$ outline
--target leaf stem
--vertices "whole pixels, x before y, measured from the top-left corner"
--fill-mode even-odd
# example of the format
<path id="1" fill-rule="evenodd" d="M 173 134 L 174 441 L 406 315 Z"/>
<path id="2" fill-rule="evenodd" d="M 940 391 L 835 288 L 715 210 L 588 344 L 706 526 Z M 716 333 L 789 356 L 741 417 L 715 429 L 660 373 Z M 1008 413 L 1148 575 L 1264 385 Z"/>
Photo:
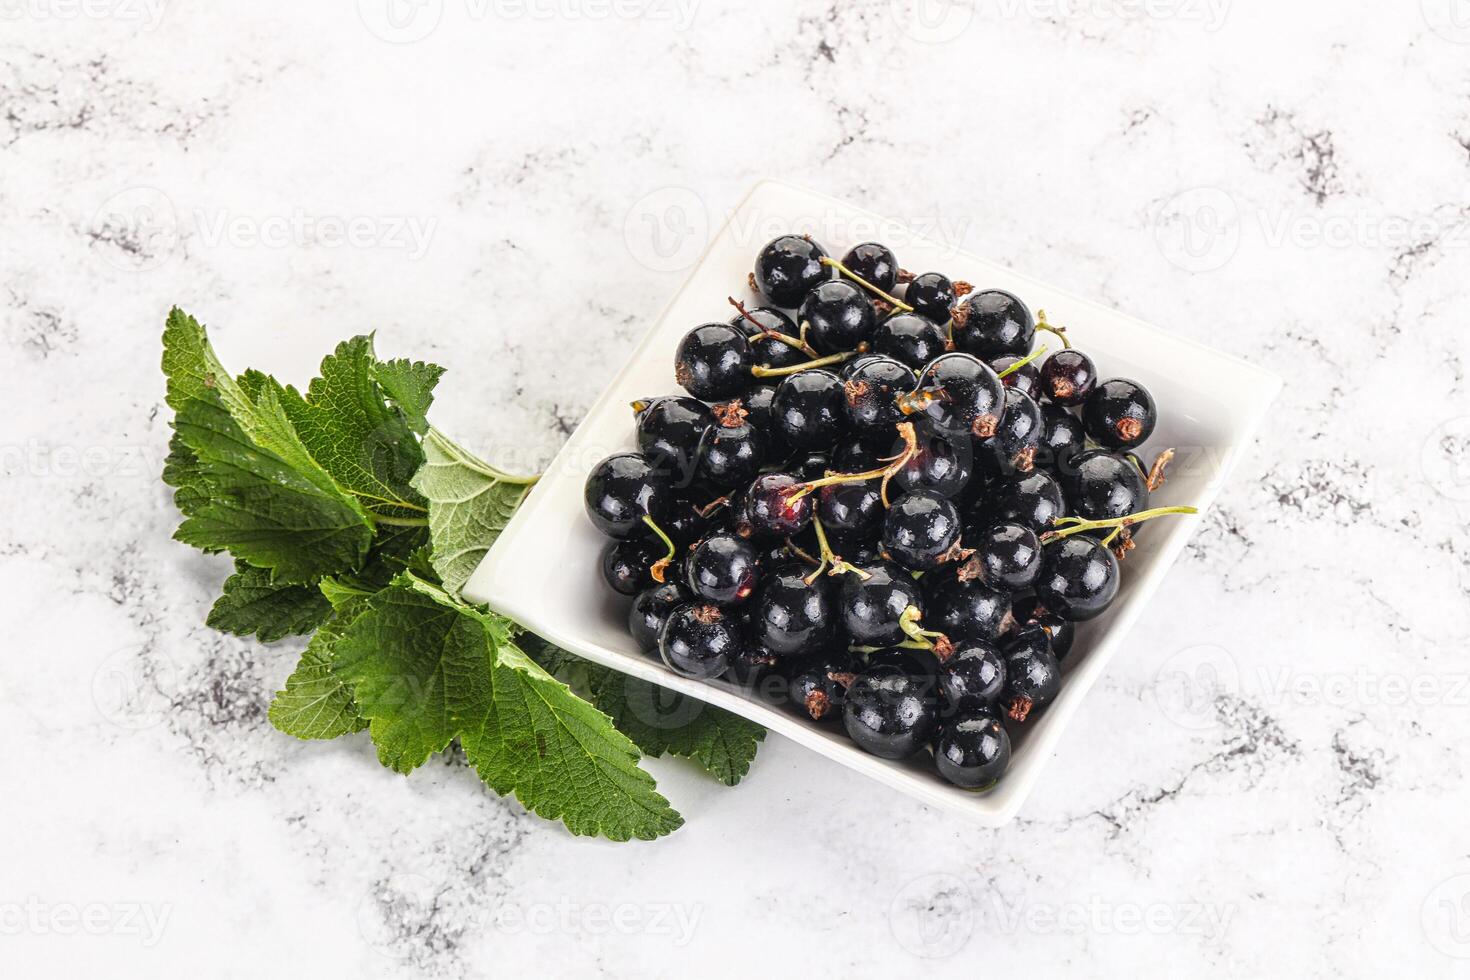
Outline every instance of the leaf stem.
<path id="1" fill-rule="evenodd" d="M 373 513 L 374 522 L 390 526 L 409 527 L 429 526 L 428 518 L 395 517 Z"/>

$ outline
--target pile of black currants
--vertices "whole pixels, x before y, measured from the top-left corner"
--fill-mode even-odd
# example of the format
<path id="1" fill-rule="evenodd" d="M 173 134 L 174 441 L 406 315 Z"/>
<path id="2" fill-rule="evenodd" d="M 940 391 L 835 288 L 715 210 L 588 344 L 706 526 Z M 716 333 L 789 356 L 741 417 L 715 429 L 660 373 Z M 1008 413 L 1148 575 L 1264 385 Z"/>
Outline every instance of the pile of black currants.
<path id="1" fill-rule="evenodd" d="M 595 466 L 584 487 L 588 515 L 611 540 L 602 555 L 603 575 L 615 591 L 632 599 L 628 625 L 636 643 L 682 676 L 726 679 L 768 699 L 783 698 L 818 723 L 837 718 L 860 748 L 897 760 L 931 747 L 939 774 L 964 789 L 986 789 L 1006 770 L 1011 751 L 1008 727 L 1023 724 L 1057 696 L 1077 623 L 1100 615 L 1119 594 L 1120 564 L 1141 522 L 1192 507 L 1147 508 L 1173 451 L 1146 465 L 1137 452 L 1154 430 L 1158 414 L 1151 394 L 1134 380 L 1100 380 L 1094 361 L 1015 295 L 998 289 L 978 290 L 933 271 L 911 276 L 881 244 L 861 244 L 837 262 L 808 236 L 786 235 L 762 248 L 748 284 L 767 304 L 753 308 L 731 297 L 734 317 L 689 330 L 676 352 L 674 377 L 688 394 L 633 402 L 639 451 L 612 455 Z M 1062 347 L 1032 349 L 1038 330 L 1054 335 Z"/>

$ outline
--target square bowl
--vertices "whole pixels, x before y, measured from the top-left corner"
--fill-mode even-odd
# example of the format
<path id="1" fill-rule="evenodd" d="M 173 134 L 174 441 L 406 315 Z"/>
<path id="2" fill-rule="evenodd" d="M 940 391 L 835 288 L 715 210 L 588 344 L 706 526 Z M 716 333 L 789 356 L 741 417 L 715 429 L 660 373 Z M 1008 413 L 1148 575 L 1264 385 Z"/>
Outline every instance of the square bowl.
<path id="1" fill-rule="evenodd" d="M 1260 369 L 993 263 L 912 234 L 901 225 L 827 197 L 769 180 L 756 186 L 729 218 L 681 288 L 564 446 L 467 583 L 463 593 L 584 658 L 736 713 L 913 797 L 983 825 L 998 826 L 1014 817 L 1038 779 L 1070 719 L 1163 579 L 1242 453 L 1281 386 L 1278 378 Z M 934 269 L 984 288 L 1005 288 L 1071 331 L 1107 377 L 1132 377 L 1150 388 L 1160 407 L 1160 422 L 1146 449 L 1174 447 L 1179 451 L 1166 485 L 1151 498 L 1150 506 L 1192 503 L 1202 514 L 1164 519 L 1152 526 L 1126 560 L 1120 596 L 1101 617 L 1080 625 L 1074 649 L 1064 662 L 1064 684 L 1056 700 L 1015 733 L 1010 769 L 997 785 L 985 792 L 966 792 L 943 781 L 926 754 L 904 762 L 882 760 L 857 748 L 837 726 L 816 725 L 782 703 L 769 702 L 726 681 L 702 681 L 680 677 L 634 647 L 626 627 L 627 600 L 610 592 L 598 571 L 605 539 L 584 515 L 583 488 L 587 472 L 607 454 L 637 449 L 631 400 L 681 392 L 673 381 L 673 352 L 684 333 L 697 324 L 730 319 L 726 296 L 742 291 L 756 254 L 769 238 L 789 232 L 811 234 L 836 256 L 863 240 L 885 241 L 914 272 Z"/>

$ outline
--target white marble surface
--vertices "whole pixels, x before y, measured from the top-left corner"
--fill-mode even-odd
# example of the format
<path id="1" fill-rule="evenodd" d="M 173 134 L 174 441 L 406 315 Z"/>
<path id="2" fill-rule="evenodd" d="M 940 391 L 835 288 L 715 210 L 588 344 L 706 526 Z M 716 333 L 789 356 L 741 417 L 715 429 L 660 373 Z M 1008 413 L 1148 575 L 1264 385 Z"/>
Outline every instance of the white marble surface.
<path id="1" fill-rule="evenodd" d="M 188 0 L 0 1 L 0 356 L 6 369 L 0 552 L 0 787 L 0 961 L 13 976 L 750 975 L 965 973 L 1299 976 L 1463 975 L 1470 962 L 1470 850 L 1464 836 L 1470 739 L 1470 410 L 1461 340 L 1470 303 L 1470 14 L 1458 0 L 1281 4 L 1262 0 L 987 0 L 913 13 L 907 0 L 752 6 L 711 0 L 420 0 L 391 22 L 384 2 L 210 4 Z M 669 840 L 630 847 L 578 840 L 488 793 L 455 762 L 403 779 L 377 767 L 365 738 L 300 745 L 271 730 L 264 709 L 297 650 L 220 637 L 201 624 L 226 568 L 168 540 L 177 517 L 156 475 L 167 438 L 157 344 L 164 311 L 177 301 L 211 324 L 227 359 L 304 379 L 314 357 L 348 334 L 376 327 L 381 349 L 448 363 L 438 424 L 500 460 L 531 465 L 549 458 L 725 211 L 766 174 L 827 191 L 1279 371 L 1289 380 L 1265 436 L 1076 723 L 1019 822 L 992 832 L 959 825 L 779 739 L 765 746 L 746 785 L 724 790 L 675 762 L 650 765 L 689 824 Z"/>

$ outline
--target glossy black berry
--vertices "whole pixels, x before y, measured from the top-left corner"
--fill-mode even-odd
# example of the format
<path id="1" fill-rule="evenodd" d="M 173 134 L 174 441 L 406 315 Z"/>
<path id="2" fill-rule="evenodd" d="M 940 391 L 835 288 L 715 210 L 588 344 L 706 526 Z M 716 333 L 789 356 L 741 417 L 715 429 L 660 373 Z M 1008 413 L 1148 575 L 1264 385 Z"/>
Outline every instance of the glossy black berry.
<path id="1" fill-rule="evenodd" d="M 1020 472 L 1029 472 L 1034 468 L 1043 428 L 1043 417 L 1040 407 L 1036 401 L 1018 389 L 1009 388 L 1005 390 L 1004 406 L 994 436 L 994 445 L 1003 459 Z"/>
<path id="2" fill-rule="evenodd" d="M 1021 631 L 1002 648 L 1006 669 L 1006 679 L 1003 697 L 1008 717 L 1015 721 L 1025 721 L 1033 710 L 1052 702 L 1061 689 L 1060 667 L 1051 647 L 1049 635 L 1043 629 L 1032 627 Z"/>
<path id="3" fill-rule="evenodd" d="M 1103 382 L 1091 393 L 1083 404 L 1082 417 L 1087 434 L 1101 446 L 1117 450 L 1132 449 L 1146 441 L 1152 433 L 1157 423 L 1157 410 L 1151 394 L 1138 383 L 1127 379 L 1115 379 Z"/>
<path id="4" fill-rule="evenodd" d="M 943 355 L 930 363 L 920 374 L 917 392 L 910 407 L 917 408 L 939 425 L 952 430 L 967 430 L 976 437 L 983 439 L 993 436 L 999 424 L 1007 390 L 991 367 L 973 355 L 957 352 Z"/>
<path id="5" fill-rule="evenodd" d="M 685 584 L 692 595 L 699 599 L 723 605 L 729 605 L 745 601 L 755 590 L 759 575 L 757 554 L 751 543 L 737 535 L 717 534 L 706 538 L 694 545 L 685 556 L 684 563 Z"/>
<path id="6" fill-rule="evenodd" d="M 966 544 L 975 551 L 973 560 L 977 562 L 980 579 L 993 589 L 1014 594 L 1032 587 L 1041 573 L 1042 548 L 1037 534 L 1029 528 L 1016 524 L 998 524 L 984 530 Z"/>
<path id="7" fill-rule="evenodd" d="M 1035 585 L 1036 597 L 1056 614 L 1073 621 L 1088 620 L 1100 615 L 1116 597 L 1120 587 L 1120 572 L 1118 560 L 1109 549 L 1087 535 L 1075 535 L 1043 545 L 1043 569 Z"/>
<path id="8" fill-rule="evenodd" d="M 992 289 L 970 294 L 963 302 L 963 325 L 957 321 L 954 333 L 956 342 L 960 349 L 987 360 L 1008 355 L 1023 356 L 1030 352 L 1035 332 L 1035 320 L 1027 306 L 1017 297 L 1005 291 Z"/>
<path id="9" fill-rule="evenodd" d="M 799 481 L 795 476 L 785 473 L 768 473 L 755 478 L 746 494 L 746 517 L 753 532 L 758 535 L 784 538 L 796 535 L 810 524 L 814 510 L 813 497 L 810 493 L 795 500 Z"/>
<path id="10" fill-rule="evenodd" d="M 865 243 L 856 246 L 847 253 L 842 260 L 842 264 L 857 276 L 881 290 L 890 294 L 897 287 L 899 267 L 894 253 L 885 246 L 878 243 Z"/>
<path id="11" fill-rule="evenodd" d="M 781 310 L 771 307 L 757 307 L 737 316 L 730 321 L 730 325 L 746 334 L 752 351 L 752 363 L 772 368 L 786 367 L 801 363 L 810 358 L 796 345 L 780 340 L 771 333 L 796 339 L 799 332 L 794 322 Z"/>
<path id="12" fill-rule="evenodd" d="M 1098 379 L 1095 366 L 1090 357 L 1076 349 L 1064 349 L 1051 354 L 1043 363 L 1040 373 L 1040 386 L 1046 398 L 1057 405 L 1074 406 L 1082 404 L 1095 388 Z"/>
<path id="13" fill-rule="evenodd" d="M 999 720 L 984 711 L 940 724 L 934 741 L 935 765 L 940 774 L 951 783 L 964 789 L 981 790 L 993 784 L 1006 772 L 1011 756 L 1011 747 L 1009 735 Z"/>
<path id="14" fill-rule="evenodd" d="M 852 435 L 840 440 L 832 451 L 831 458 L 831 466 L 834 471 L 842 473 L 860 473 L 879 468 L 879 457 L 883 455 L 892 455 L 892 453 L 880 451 L 871 441 L 856 435 Z"/>
<path id="15" fill-rule="evenodd" d="M 610 541 L 603 548 L 601 565 L 604 578 L 614 591 L 624 596 L 634 596 L 655 584 L 650 575 L 651 567 L 668 552 L 658 541 L 645 538 L 630 538 Z"/>
<path id="16" fill-rule="evenodd" d="M 1048 473 L 1038 469 L 1029 473 L 1011 475 L 1000 478 L 990 489 L 988 504 L 984 510 L 986 523 L 1010 523 L 1019 524 L 1039 532 L 1049 529 L 1055 519 L 1067 513 L 1063 489 L 1056 479 Z"/>
<path id="17" fill-rule="evenodd" d="M 833 584 L 826 577 L 819 577 L 809 584 L 804 580 L 813 570 L 805 564 L 789 564 L 764 577 L 751 603 L 749 622 L 750 637 L 756 643 L 778 655 L 789 656 L 818 653 L 830 639 L 838 619 Z"/>
<path id="18" fill-rule="evenodd" d="M 1015 356 L 1007 356 L 991 360 L 991 367 L 1001 376 L 1002 383 L 1008 388 L 1014 388 L 1037 400 L 1041 398 L 1040 372 L 1034 361 L 1026 363 L 1011 370 L 1023 358 Z M 1004 373 L 1009 370 L 1009 374 Z"/>
<path id="19" fill-rule="evenodd" d="M 809 237 L 786 235 L 774 239 L 763 248 L 757 257 L 754 274 L 756 288 L 774 305 L 788 309 L 797 308 L 814 287 L 832 278 L 834 271 L 819 261 L 828 254 Z"/>
<path id="20" fill-rule="evenodd" d="M 809 451 L 802 451 L 790 457 L 784 465 L 783 470 L 802 482 L 815 480 L 825 476 L 831 466 L 830 457 L 825 452 Z"/>
<path id="21" fill-rule="evenodd" d="M 926 683 L 926 695 L 932 696 L 937 694 L 938 686 L 939 661 L 931 651 L 902 647 L 893 647 L 866 654 L 866 668 L 892 667 L 912 676 L 923 679 Z"/>
<path id="22" fill-rule="evenodd" d="M 710 604 L 687 603 L 674 609 L 668 616 L 660 633 L 659 650 L 664 663 L 672 670 L 684 676 L 702 679 L 716 678 L 726 672 L 732 660 L 742 652 L 743 644 L 737 625 L 717 607 Z"/>
<path id="23" fill-rule="evenodd" d="M 929 272 L 914 277 L 907 287 L 904 299 L 905 303 L 913 308 L 914 312 L 940 325 L 947 324 L 957 300 L 956 292 L 951 280 L 939 273 Z"/>
<path id="24" fill-rule="evenodd" d="M 606 458 L 597 464 L 590 473 L 584 487 L 584 502 L 589 518 L 601 532 L 613 537 L 624 538 L 647 531 L 647 526 L 643 519 L 646 514 L 658 522 L 667 515 L 675 499 L 672 482 L 668 471 L 651 463 L 643 454 L 621 453 Z"/>
<path id="25" fill-rule="evenodd" d="M 812 658 L 804 662 L 791 676 L 788 691 L 788 698 L 791 704 L 816 721 L 837 721 L 841 719 L 846 696 L 847 684 L 860 667 L 850 654 L 840 653 Z"/>
<path id="26" fill-rule="evenodd" d="M 684 593 L 677 584 L 672 582 L 646 589 L 636 596 L 630 608 L 628 622 L 630 635 L 638 649 L 646 653 L 657 651 L 660 632 L 670 613 L 680 605 L 688 601 Z"/>
<path id="27" fill-rule="evenodd" d="M 843 719 L 848 734 L 859 747 L 872 754 L 887 759 L 905 759 L 925 747 L 937 720 L 937 708 L 933 697 L 922 680 L 893 668 L 877 667 L 858 675 L 848 689 L 843 708 Z"/>
<path id="28" fill-rule="evenodd" d="M 893 478 L 893 486 L 906 493 L 916 490 L 929 490 L 949 498 L 958 498 L 966 489 L 973 479 L 974 445 L 968 433 L 947 430 L 933 425 L 916 425 L 916 452 L 906 461 Z M 886 455 L 893 456 L 903 451 L 905 445 L 899 440 Z"/>
<path id="29" fill-rule="evenodd" d="M 842 380 L 847 422 L 852 431 L 866 438 L 892 437 L 897 424 L 906 418 L 897 405 L 897 399 L 913 390 L 917 380 L 914 371 L 900 361 L 884 356 L 863 359 L 863 363 Z"/>
<path id="30" fill-rule="evenodd" d="M 1005 687 L 1006 675 L 1004 660 L 999 649 L 988 641 L 971 639 L 957 643 L 952 654 L 938 664 L 937 673 L 939 689 L 951 711 L 963 711 L 993 705 L 999 702 Z"/>
<path id="31" fill-rule="evenodd" d="M 1052 649 L 1058 660 L 1064 659 L 1072 648 L 1075 637 L 1076 626 L 1073 622 L 1051 612 L 1039 598 L 1034 596 L 1017 600 L 1012 608 L 1016 622 L 1021 626 L 1038 626 L 1047 632 L 1051 640 Z"/>
<path id="32" fill-rule="evenodd" d="M 776 427 L 786 442 L 795 449 L 815 450 L 831 448 L 845 425 L 845 395 L 842 383 L 834 373 L 814 368 L 789 376 L 778 386 L 772 404 Z"/>
<path id="33" fill-rule="evenodd" d="M 992 589 L 979 580 L 977 572 L 970 570 L 968 564 L 958 569 L 942 569 L 926 574 L 924 591 L 926 602 L 925 623 L 927 628 L 943 633 L 953 641 L 968 639 L 994 641 L 1004 633 L 1011 621 L 1011 600 L 1008 594 Z"/>
<path id="34" fill-rule="evenodd" d="M 858 483 L 826 485 L 817 492 L 817 514 L 828 534 L 847 539 L 874 536 L 882 525 L 885 513 L 878 486 L 872 481 Z M 850 561 L 856 560 L 848 555 L 843 555 Z"/>
<path id="35" fill-rule="evenodd" d="M 798 321 L 807 327 L 808 343 L 821 354 L 830 354 L 855 350 L 858 346 L 871 340 L 876 320 L 869 294 L 856 284 L 846 279 L 838 279 L 820 284 L 809 292 L 801 304 Z"/>
<path id="36" fill-rule="evenodd" d="M 717 401 L 738 397 L 751 386 L 753 379 L 750 369 L 753 363 L 752 351 L 746 336 L 741 330 L 726 324 L 713 323 L 697 327 L 687 333 L 678 345 L 675 361 L 675 381 L 696 398 L 706 401 Z"/>
<path id="37" fill-rule="evenodd" d="M 1081 420 L 1065 408 L 1045 401 L 1041 406 L 1043 422 L 1042 434 L 1036 457 L 1036 465 L 1062 473 L 1068 470 L 1074 457 L 1084 449 L 1086 438 L 1085 431 Z"/>
<path id="38" fill-rule="evenodd" d="M 776 385 L 761 384 L 751 388 L 741 400 L 742 407 L 747 411 L 747 421 L 770 437 L 774 435 L 774 418 L 772 407 Z M 768 437 L 768 449 L 772 450 L 771 455 L 779 456 L 783 454 L 775 451 L 780 447 Z"/>
<path id="39" fill-rule="evenodd" d="M 924 571 L 935 568 L 944 562 L 959 542 L 962 530 L 960 516 L 956 507 L 949 499 L 933 491 L 915 490 L 905 495 L 888 510 L 882 534 L 882 545 L 895 562 L 911 570 Z"/>
<path id="40" fill-rule="evenodd" d="M 873 333 L 872 344 L 874 352 L 891 357 L 917 370 L 946 351 L 946 339 L 939 325 L 927 318 L 913 313 L 899 312 L 888 316 L 878 323 Z"/>
<path id="41" fill-rule="evenodd" d="M 1072 515 L 1089 520 L 1098 520 L 1124 517 L 1147 508 L 1149 493 L 1144 475 L 1135 462 L 1105 450 L 1088 450 L 1076 456 L 1070 469 L 1061 478 Z"/>
<path id="42" fill-rule="evenodd" d="M 767 442 L 765 434 L 750 423 L 748 419 L 733 414 L 708 429 L 701 444 L 698 476 L 721 490 L 730 490 L 748 483 L 754 478 L 767 459 Z"/>
<path id="43" fill-rule="evenodd" d="M 863 575 L 843 574 L 840 600 L 843 623 L 851 640 L 858 645 L 886 646 L 902 642 L 906 637 L 899 619 L 910 606 L 923 611 L 923 598 L 920 587 L 908 571 L 893 563 L 884 563 L 862 567 Z"/>
<path id="44" fill-rule="evenodd" d="M 689 397 L 673 396 L 633 402 L 639 450 L 651 461 L 669 468 L 678 480 L 692 471 L 697 462 L 700 440 L 714 420 L 709 408 L 702 402 Z"/>

